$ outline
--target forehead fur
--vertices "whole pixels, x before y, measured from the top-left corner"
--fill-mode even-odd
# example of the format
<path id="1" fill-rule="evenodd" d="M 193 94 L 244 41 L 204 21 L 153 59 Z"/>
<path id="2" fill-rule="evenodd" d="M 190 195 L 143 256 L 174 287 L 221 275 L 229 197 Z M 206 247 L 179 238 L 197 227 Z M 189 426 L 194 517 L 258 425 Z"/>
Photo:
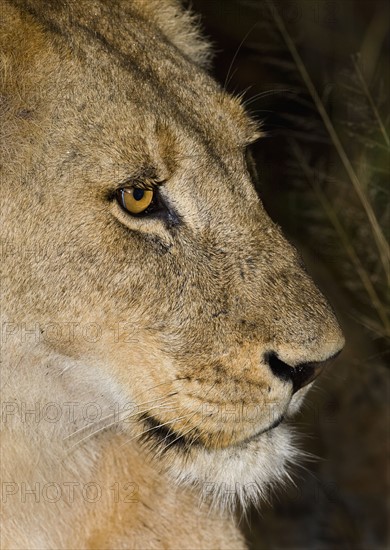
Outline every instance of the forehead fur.
<path id="1" fill-rule="evenodd" d="M 205 46 L 201 47 L 196 27 L 191 26 L 191 16 L 178 8 L 177 2 L 166 2 L 159 11 L 154 1 L 117 2 L 114 6 L 105 1 L 86 1 L 81 8 L 77 2 L 66 5 L 55 1 L 45 2 L 24 0 L 11 0 L 12 5 L 23 7 L 23 15 L 11 9 L 4 13 L 2 103 L 4 124 L 8 149 L 12 147 L 12 134 L 20 147 L 24 133 L 30 147 L 32 126 L 36 127 L 33 138 L 36 143 L 47 124 L 67 124 L 67 137 L 76 137 L 80 143 L 90 132 L 101 133 L 100 144 L 104 149 L 106 133 L 115 133 L 116 152 L 120 147 L 121 135 L 128 148 L 131 142 L 133 157 L 138 149 L 132 141 L 141 139 L 146 126 L 154 126 L 159 129 L 166 128 L 161 144 L 163 148 L 173 146 L 174 133 L 185 127 L 185 133 L 191 133 L 208 149 L 217 147 L 223 135 L 223 150 L 231 143 L 232 148 L 240 147 L 257 137 L 255 124 L 249 120 L 238 100 L 230 97 L 199 67 L 200 61 L 205 58 Z M 93 106 L 104 103 L 104 108 L 97 111 Z M 157 45 L 151 52 L 150 44 Z M 111 141 L 107 135 L 106 146 Z M 175 156 L 170 155 L 171 165 Z M 132 125 L 138 126 L 136 133 Z"/>

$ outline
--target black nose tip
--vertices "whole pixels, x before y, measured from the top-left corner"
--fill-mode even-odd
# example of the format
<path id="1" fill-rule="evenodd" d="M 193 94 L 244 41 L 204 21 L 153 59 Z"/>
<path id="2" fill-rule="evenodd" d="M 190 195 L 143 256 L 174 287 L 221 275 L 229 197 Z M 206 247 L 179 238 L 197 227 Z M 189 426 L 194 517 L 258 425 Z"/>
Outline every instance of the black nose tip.
<path id="1" fill-rule="evenodd" d="M 273 351 L 269 353 L 265 354 L 265 361 L 267 362 L 275 376 L 282 380 L 292 382 L 293 386 L 293 393 L 297 392 L 300 389 L 314 380 L 320 373 L 328 362 L 329 361 L 319 362 L 311 362 L 299 364 L 293 367 L 283 362 Z"/>

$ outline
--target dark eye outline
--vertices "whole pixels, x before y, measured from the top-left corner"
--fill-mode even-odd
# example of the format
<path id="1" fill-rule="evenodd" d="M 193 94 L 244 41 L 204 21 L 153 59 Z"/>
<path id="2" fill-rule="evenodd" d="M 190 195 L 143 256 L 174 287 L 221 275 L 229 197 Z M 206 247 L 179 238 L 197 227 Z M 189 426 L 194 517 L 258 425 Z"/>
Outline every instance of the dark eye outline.
<path id="1" fill-rule="evenodd" d="M 183 224 L 182 216 L 178 213 L 176 209 L 165 195 L 165 193 L 160 191 L 164 186 L 165 180 L 147 182 L 133 179 L 122 183 L 115 189 L 110 192 L 107 197 L 110 202 L 116 205 L 122 214 L 120 222 L 126 224 L 126 219 L 131 220 L 158 221 L 162 222 L 167 229 L 171 230 Z M 133 189 L 139 188 L 153 191 L 153 199 L 150 205 L 143 211 L 137 214 L 133 214 L 123 207 L 121 199 L 121 191 L 124 189 Z"/>
<path id="2" fill-rule="evenodd" d="M 120 207 L 127 215 L 137 218 L 149 216 L 152 214 L 156 214 L 164 211 L 165 207 L 162 201 L 158 190 L 156 186 L 147 186 L 140 184 L 136 184 L 132 185 L 125 185 L 118 188 L 115 192 L 114 197 Z M 139 189 L 151 191 L 153 192 L 153 197 L 151 202 L 148 207 L 144 210 L 138 213 L 133 213 L 126 208 L 125 203 L 123 196 L 125 190 L 133 190 L 135 189 Z"/>

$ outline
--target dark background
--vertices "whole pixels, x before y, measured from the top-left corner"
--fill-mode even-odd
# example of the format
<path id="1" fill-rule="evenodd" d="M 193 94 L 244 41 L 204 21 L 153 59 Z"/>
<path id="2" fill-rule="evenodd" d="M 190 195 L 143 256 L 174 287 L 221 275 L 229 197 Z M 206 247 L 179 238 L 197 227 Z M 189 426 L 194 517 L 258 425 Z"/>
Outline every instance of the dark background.
<path id="1" fill-rule="evenodd" d="M 332 303 L 343 327 L 347 340 L 344 352 L 311 391 L 303 411 L 295 419 L 303 450 L 317 457 L 303 461 L 293 472 L 294 483 L 270 496 L 271 504 L 261 503 L 260 511 L 252 510 L 244 527 L 253 549 L 378 549 L 388 547 L 387 505 L 389 493 L 389 343 L 390 337 L 389 270 L 390 193 L 389 188 L 389 2 L 382 0 L 279 0 L 271 4 L 264 0 L 192 0 L 191 7 L 200 15 L 203 29 L 214 45 L 213 74 L 230 92 L 244 95 L 244 103 L 256 119 L 262 120 L 265 135 L 252 149 L 258 172 L 258 190 L 267 209 L 302 253 L 309 271 Z"/>

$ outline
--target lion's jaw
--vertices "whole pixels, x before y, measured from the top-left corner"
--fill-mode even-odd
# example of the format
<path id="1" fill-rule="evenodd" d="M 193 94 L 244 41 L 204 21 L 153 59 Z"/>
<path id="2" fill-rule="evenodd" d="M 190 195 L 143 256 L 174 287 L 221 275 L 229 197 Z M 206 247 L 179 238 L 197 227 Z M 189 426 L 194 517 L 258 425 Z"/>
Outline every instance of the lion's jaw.
<path id="1" fill-rule="evenodd" d="M 250 503 L 256 503 L 260 500 L 267 500 L 274 489 L 289 478 L 288 469 L 296 460 L 298 456 L 298 451 L 292 444 L 292 435 L 286 426 L 279 426 L 268 433 L 264 434 L 253 440 L 236 447 L 214 450 L 199 448 L 191 452 L 189 456 L 178 454 L 172 457 L 172 461 L 168 468 L 168 473 L 177 484 L 195 486 L 200 493 L 200 499 L 211 500 L 211 504 L 214 508 L 233 510 L 238 503 L 245 509 Z"/>

